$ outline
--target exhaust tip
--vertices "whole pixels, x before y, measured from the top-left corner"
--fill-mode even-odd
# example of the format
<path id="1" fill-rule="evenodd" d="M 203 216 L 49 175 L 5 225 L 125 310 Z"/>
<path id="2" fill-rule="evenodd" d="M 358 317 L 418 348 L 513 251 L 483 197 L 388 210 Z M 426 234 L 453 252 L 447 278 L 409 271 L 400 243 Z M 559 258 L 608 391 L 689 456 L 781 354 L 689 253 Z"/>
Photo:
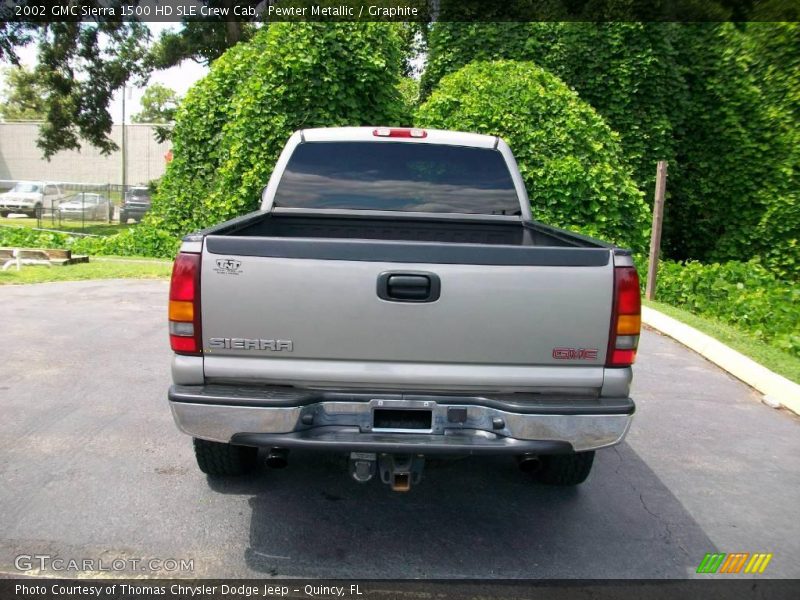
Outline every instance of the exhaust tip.
<path id="1" fill-rule="evenodd" d="M 267 456 L 266 461 L 267 466 L 274 469 L 284 469 L 288 464 L 288 452 L 286 449 L 278 448 L 272 448 Z"/>

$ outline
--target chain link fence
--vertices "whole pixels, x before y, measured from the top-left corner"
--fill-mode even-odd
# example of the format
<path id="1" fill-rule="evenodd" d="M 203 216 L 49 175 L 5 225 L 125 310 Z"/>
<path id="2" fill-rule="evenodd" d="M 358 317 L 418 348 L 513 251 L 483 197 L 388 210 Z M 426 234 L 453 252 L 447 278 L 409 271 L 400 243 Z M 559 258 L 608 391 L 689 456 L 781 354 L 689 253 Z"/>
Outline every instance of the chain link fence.
<path id="1" fill-rule="evenodd" d="M 118 184 L 57 182 L 53 181 L 40 181 L 0 180 L 0 225 L 20 226 L 88 235 L 110 235 L 128 226 L 131 221 L 139 222 L 150 207 L 150 192 L 147 186 L 123 186 Z"/>

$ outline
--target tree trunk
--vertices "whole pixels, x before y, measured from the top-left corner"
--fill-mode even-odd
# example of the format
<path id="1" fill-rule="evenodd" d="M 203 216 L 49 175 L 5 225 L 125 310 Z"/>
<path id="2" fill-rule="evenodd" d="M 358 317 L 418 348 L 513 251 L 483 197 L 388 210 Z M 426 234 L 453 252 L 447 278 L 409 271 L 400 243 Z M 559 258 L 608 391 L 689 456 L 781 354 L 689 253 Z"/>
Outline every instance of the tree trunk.
<path id="1" fill-rule="evenodd" d="M 238 43 L 241 39 L 241 23 L 234 20 L 233 11 L 234 5 L 236 4 L 235 0 L 223 0 L 223 6 L 227 9 L 226 14 L 228 15 L 226 18 L 226 38 L 227 46 L 230 47 Z"/>

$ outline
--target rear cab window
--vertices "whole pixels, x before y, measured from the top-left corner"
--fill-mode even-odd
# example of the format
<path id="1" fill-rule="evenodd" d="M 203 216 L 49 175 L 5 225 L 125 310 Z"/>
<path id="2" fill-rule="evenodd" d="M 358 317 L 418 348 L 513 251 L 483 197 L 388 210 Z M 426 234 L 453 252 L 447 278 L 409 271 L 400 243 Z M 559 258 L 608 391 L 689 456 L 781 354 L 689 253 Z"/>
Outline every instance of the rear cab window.
<path id="1" fill-rule="evenodd" d="M 423 212 L 507 215 L 521 215 L 520 203 L 507 165 L 501 153 L 494 149 L 418 143 L 349 141 L 345 142 L 306 142 L 296 146 L 277 187 L 274 203 L 276 207 L 330 209 L 352 209 Z"/>

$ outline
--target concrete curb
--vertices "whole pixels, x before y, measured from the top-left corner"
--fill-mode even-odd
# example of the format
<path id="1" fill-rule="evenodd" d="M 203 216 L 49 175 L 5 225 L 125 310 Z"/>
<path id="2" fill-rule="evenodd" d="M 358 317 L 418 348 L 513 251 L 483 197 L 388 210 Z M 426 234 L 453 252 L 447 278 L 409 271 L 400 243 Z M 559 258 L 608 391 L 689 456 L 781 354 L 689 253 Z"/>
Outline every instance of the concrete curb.
<path id="1" fill-rule="evenodd" d="M 643 323 L 672 338 L 698 353 L 763 394 L 765 403 L 773 407 L 782 406 L 800 415 L 800 386 L 782 376 L 775 373 L 758 363 L 707 335 L 681 322 L 651 308 L 642 306 Z"/>

